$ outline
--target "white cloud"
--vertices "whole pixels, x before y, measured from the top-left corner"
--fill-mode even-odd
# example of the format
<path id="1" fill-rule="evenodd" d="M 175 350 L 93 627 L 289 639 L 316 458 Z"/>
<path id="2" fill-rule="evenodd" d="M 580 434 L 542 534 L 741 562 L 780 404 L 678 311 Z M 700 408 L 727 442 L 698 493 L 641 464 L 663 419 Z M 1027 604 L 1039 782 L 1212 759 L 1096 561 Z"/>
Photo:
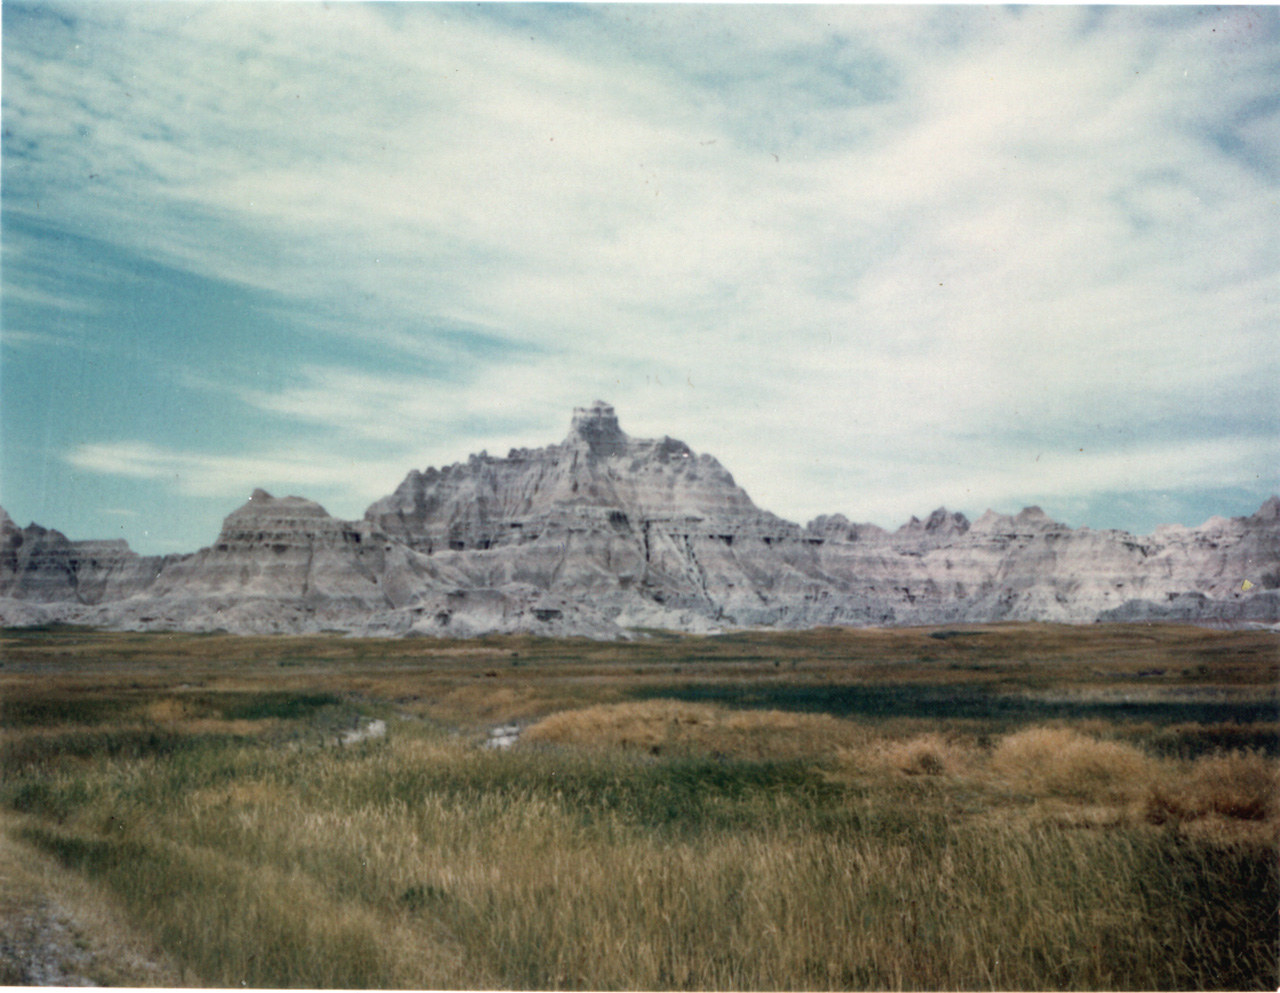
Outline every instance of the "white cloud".
<path id="1" fill-rule="evenodd" d="M 307 309 L 317 331 L 368 350 L 364 369 L 340 369 L 323 356 L 300 355 L 294 383 L 269 389 L 227 383 L 226 393 L 279 421 L 326 428 L 345 445 L 371 444 L 390 463 L 463 458 L 462 445 L 543 444 L 559 437 L 571 406 L 599 396 L 615 403 L 634 433 L 671 433 L 716 453 L 765 504 L 788 516 L 847 508 L 901 517 L 962 490 L 997 505 L 1020 493 L 1141 487 L 1177 454 L 1193 460 L 1180 485 L 1199 485 L 1244 464 L 1256 441 L 1233 437 L 1224 409 L 1244 385 L 1255 419 L 1279 425 L 1276 281 L 1280 244 L 1276 174 L 1256 166 L 1274 151 L 1274 14 L 1127 9 L 669 8 L 583 8 L 570 27 L 531 7 L 494 18 L 447 6 L 118 4 L 68 7 L 93 43 L 75 57 L 6 46 L 6 125 L 40 138 L 40 164 L 13 168 L 17 188 L 40 183 L 44 207 L 203 275 L 255 285 Z M 307 458 L 209 456 L 121 444 L 78 448 L 75 465 L 180 484 L 246 487 L 293 472 L 292 486 L 354 486 L 350 463 L 318 450 Z M 1102 423 L 1139 435 L 1125 452 L 1027 464 L 1021 443 L 1029 434 L 1050 450 Z M 518 358 L 446 353 L 432 328 L 451 323 L 529 346 Z M 403 355 L 436 357 L 451 373 L 429 380 L 386 371 Z M 1205 420 L 1174 445 L 1161 432 L 1192 408 Z"/>
<path id="2" fill-rule="evenodd" d="M 77 296 L 65 295 L 45 291 L 33 286 L 14 286 L 6 289 L 6 304 L 18 303 L 58 311 L 82 313 L 90 312 L 94 309 L 92 304 Z M 11 333 L 6 329 L 4 335 Z"/>
<path id="3" fill-rule="evenodd" d="M 79 347 L 78 343 L 66 336 L 55 333 L 6 327 L 0 333 L 0 347 L 18 348 L 51 347 L 65 348 L 72 347 Z"/>
<path id="4" fill-rule="evenodd" d="M 382 481 L 404 475 L 405 470 L 382 461 L 357 456 L 337 457 L 331 452 L 291 450 L 231 456 L 170 449 L 139 442 L 112 442 L 81 445 L 67 455 L 66 461 L 75 469 L 90 473 L 153 481 L 188 497 L 247 498 L 254 488 L 263 487 L 292 495 L 298 487 L 303 495 L 342 493 L 350 505 L 363 498 L 366 504 L 390 491 Z M 338 512 L 359 515 L 363 508 L 352 505 Z"/>

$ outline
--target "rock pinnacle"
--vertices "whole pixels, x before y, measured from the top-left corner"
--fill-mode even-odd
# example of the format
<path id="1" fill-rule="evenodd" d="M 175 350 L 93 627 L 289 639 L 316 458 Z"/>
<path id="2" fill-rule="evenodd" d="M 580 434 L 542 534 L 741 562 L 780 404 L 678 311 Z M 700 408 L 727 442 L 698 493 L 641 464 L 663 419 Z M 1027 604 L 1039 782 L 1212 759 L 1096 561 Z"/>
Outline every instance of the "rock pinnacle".
<path id="1" fill-rule="evenodd" d="M 598 399 L 591 406 L 574 408 L 567 444 L 585 443 L 592 454 L 606 456 L 621 450 L 628 439 L 625 433 L 620 429 L 614 407 Z"/>

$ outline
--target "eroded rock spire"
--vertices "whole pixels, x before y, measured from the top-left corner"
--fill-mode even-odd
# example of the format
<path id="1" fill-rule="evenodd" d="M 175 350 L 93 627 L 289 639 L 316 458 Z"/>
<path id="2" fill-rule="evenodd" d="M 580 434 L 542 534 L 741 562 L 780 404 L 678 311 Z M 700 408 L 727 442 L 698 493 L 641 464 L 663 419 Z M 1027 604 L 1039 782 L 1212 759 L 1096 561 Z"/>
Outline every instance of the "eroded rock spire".
<path id="1" fill-rule="evenodd" d="M 598 399 L 589 406 L 574 408 L 567 444 L 585 444 L 592 454 L 606 456 L 617 453 L 625 447 L 628 437 L 620 428 L 614 407 Z"/>

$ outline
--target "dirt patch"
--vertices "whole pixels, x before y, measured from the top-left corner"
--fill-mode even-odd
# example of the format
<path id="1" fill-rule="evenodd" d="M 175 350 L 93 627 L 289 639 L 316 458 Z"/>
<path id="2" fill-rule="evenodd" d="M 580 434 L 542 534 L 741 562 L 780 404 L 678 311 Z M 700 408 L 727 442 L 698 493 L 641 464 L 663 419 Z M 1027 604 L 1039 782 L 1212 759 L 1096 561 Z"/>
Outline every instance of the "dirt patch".
<path id="1" fill-rule="evenodd" d="M 32 904 L 3 916 L 0 928 L 0 981 L 5 985 L 54 986 L 94 986 L 101 985 L 89 976 L 93 968 L 93 958 L 81 929 L 63 908 L 44 899 L 39 899 Z"/>
<path id="2" fill-rule="evenodd" d="M 161 952 L 132 932 L 111 900 L 91 885 L 12 837 L 16 821 L 0 816 L 0 986 L 192 986 L 192 977 L 184 977 Z"/>

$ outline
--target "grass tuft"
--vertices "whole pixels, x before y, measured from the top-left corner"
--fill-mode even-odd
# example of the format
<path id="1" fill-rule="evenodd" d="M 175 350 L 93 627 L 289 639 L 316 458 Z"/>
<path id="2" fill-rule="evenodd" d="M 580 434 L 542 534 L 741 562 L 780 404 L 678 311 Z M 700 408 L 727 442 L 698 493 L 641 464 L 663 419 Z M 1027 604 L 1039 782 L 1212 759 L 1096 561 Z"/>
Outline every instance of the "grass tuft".
<path id="1" fill-rule="evenodd" d="M 1153 786 L 1147 801 L 1147 815 L 1152 822 L 1189 821 L 1215 815 L 1226 818 L 1254 821 L 1280 821 L 1280 764 L 1254 751 L 1233 751 L 1199 758 L 1184 775 L 1167 778 Z"/>
<path id="2" fill-rule="evenodd" d="M 972 771 L 978 759 L 977 747 L 955 736 L 938 732 L 928 732 L 904 738 L 876 738 L 853 748 L 843 748 L 838 751 L 839 767 L 850 772 L 890 772 L 913 776 L 933 776 L 956 775 Z"/>
<path id="3" fill-rule="evenodd" d="M 1130 800 L 1143 789 L 1154 773 L 1153 761 L 1140 749 L 1124 742 L 1100 739 L 1069 728 L 1039 726 L 1017 732 L 1000 740 L 991 756 L 990 765 L 993 772 L 1015 786 L 1038 794 L 1059 795 L 1096 802 Z"/>
<path id="4" fill-rule="evenodd" d="M 866 739 L 868 733 L 856 724 L 826 715 L 767 710 L 738 710 L 712 705 L 658 699 L 631 703 L 611 704 L 557 712 L 533 725 L 524 733 L 527 741 L 602 749 L 621 748 L 654 754 L 710 754 L 728 758 L 785 760 L 829 754 L 838 747 Z"/>

